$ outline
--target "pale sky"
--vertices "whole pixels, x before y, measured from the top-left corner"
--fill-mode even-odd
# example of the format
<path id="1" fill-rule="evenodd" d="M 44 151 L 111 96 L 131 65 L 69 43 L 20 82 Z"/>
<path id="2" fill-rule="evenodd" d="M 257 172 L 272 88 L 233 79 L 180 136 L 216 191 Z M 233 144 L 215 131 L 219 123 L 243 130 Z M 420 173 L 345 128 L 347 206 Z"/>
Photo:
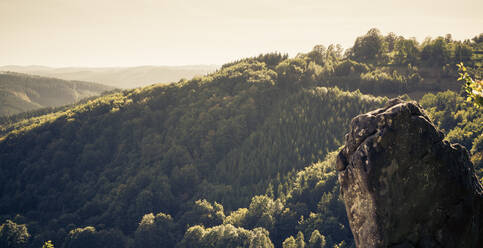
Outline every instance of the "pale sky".
<path id="1" fill-rule="evenodd" d="M 427 36 L 435 37 L 449 33 L 459 40 L 471 38 L 483 31 L 483 0 L 477 0 L 365 0 L 339 0 L 335 1 L 319 0 L 188 0 L 42 0 L 0 0 L 0 65 L 42 65 L 59 67 L 72 66 L 88 66 L 92 67 L 111 66 L 214 64 L 221 64 L 245 57 L 276 51 L 293 56 L 300 52 L 308 52 L 314 45 L 338 43 L 345 48 L 352 46 L 356 37 L 365 34 L 372 26 L 380 29 L 384 35 L 391 32 L 408 37 L 416 37 L 420 42 Z"/>

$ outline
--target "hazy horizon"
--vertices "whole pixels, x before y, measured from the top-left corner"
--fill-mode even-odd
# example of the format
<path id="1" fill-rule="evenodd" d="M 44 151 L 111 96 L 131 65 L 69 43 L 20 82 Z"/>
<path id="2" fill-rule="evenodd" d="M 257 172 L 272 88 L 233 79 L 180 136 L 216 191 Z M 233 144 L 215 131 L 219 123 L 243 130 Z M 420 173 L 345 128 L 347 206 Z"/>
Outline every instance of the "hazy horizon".
<path id="1" fill-rule="evenodd" d="M 219 67 L 222 65 L 216 64 L 191 64 L 169 65 L 154 65 L 144 64 L 136 65 L 128 66 L 130 65 L 124 66 L 88 66 L 82 66 L 84 65 L 76 66 L 53 66 L 38 64 L 27 64 L 23 65 L 15 64 L 7 64 L 3 65 L 0 65 L 0 68 L 5 67 L 24 67 L 22 68 L 31 67 L 35 67 L 53 69 L 67 69 L 71 68 L 78 69 L 118 69 L 132 68 L 153 67 L 167 67 L 171 68 L 190 67 Z"/>
<path id="2" fill-rule="evenodd" d="M 293 56 L 300 52 L 306 52 L 319 43 L 327 46 L 333 43 L 340 44 L 345 48 L 351 47 L 356 37 L 362 35 L 375 26 L 384 34 L 391 32 L 407 37 L 414 37 L 421 43 L 425 37 L 442 36 L 449 33 L 457 40 L 469 39 L 483 32 L 483 16 L 479 15 L 483 8 L 483 1 L 463 0 L 457 4 L 447 0 L 437 2 L 412 0 L 402 3 L 377 0 L 369 3 L 352 0 L 346 2 L 302 0 L 294 8 L 289 1 L 249 0 L 242 2 L 230 2 L 218 0 L 198 1 L 158 1 L 144 0 L 135 2 L 107 0 L 102 1 L 80 0 L 65 1 L 57 0 L 36 1 L 32 0 L 1 0 L 0 5 L 0 31 L 2 35 L 0 42 L 0 66 L 15 65 L 23 66 L 74 67 L 121 67 L 156 66 L 219 65 L 242 58 L 275 51 Z"/>

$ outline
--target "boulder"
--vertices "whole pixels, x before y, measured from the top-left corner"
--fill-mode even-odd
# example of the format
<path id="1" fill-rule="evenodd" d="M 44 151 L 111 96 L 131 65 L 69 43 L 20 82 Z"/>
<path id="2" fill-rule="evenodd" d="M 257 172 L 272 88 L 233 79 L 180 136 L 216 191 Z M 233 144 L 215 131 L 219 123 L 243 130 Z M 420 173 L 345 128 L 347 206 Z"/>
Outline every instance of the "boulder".
<path id="1" fill-rule="evenodd" d="M 476 176 L 467 150 L 459 144 L 451 144 L 444 140 L 444 135 L 433 124 L 418 103 L 392 99 L 384 107 L 356 117 L 351 121 L 350 130 L 345 137 L 345 145 L 338 155 L 336 167 L 342 195 L 346 208 L 350 225 L 357 247 L 365 248 L 374 247 L 483 247 L 483 190 Z"/>

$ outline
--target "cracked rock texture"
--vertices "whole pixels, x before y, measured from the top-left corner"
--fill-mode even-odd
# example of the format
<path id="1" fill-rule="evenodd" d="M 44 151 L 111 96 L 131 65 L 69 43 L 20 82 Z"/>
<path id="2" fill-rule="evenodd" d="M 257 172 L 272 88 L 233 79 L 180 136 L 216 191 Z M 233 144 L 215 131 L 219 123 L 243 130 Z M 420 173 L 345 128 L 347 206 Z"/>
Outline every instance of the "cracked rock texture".
<path id="1" fill-rule="evenodd" d="M 339 173 L 339 181 L 351 228 L 357 247 L 365 248 L 376 247 L 396 247 L 400 248 L 421 247 L 483 247 L 483 197 L 482 188 L 477 179 L 466 149 L 458 144 L 451 144 L 443 140 L 444 135 L 436 129 L 422 109 L 417 103 L 393 99 L 383 108 L 355 117 L 351 123 L 350 131 L 346 136 L 345 146 L 338 155 L 336 166 Z"/>

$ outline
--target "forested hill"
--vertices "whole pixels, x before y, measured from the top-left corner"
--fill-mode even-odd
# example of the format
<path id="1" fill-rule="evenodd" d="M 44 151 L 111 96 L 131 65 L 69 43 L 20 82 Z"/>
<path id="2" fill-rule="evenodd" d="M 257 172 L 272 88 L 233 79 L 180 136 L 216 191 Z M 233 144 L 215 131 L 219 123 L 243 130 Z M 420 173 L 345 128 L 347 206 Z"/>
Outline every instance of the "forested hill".
<path id="1" fill-rule="evenodd" d="M 25 74 L 10 72 L 0 72 L 0 116 L 6 116 L 42 108 L 51 107 L 56 107 L 74 103 L 86 97 L 97 96 L 106 91 L 113 90 L 113 87 L 95 83 L 76 81 L 69 81 L 53 78 L 43 77 Z"/>
<path id="2" fill-rule="evenodd" d="M 350 247 L 353 242 L 342 203 L 339 198 L 333 166 L 334 154 L 330 152 L 338 149 L 352 117 L 383 105 L 387 98 L 365 95 L 357 91 L 345 91 L 333 86 L 349 89 L 359 89 L 381 95 L 424 90 L 437 93 L 423 97 L 425 108 L 430 109 L 432 118 L 444 123 L 445 132 L 467 134 L 461 140 L 476 147 L 473 155 L 481 154 L 481 129 L 477 126 L 482 114 L 481 110 L 468 111 L 462 96 L 454 92 L 437 92 L 447 88 L 442 80 L 427 84 L 424 79 L 410 84 L 410 75 L 403 67 L 380 63 L 379 57 L 361 59 L 354 55 L 358 49 L 356 44 L 345 57 L 334 45 L 327 48 L 318 46 L 311 52 L 292 58 L 276 53 L 245 59 L 225 65 L 213 74 L 168 85 L 156 85 L 106 95 L 66 109 L 3 126 L 4 132 L 0 140 L 0 220 L 3 224 L 0 231 L 0 243 L 7 235 L 18 237 L 30 247 L 40 247 L 44 241 L 51 240 L 60 247 L 302 247 L 303 242 L 312 247 Z M 422 62 L 420 67 L 429 68 L 442 75 L 442 68 Z M 369 79 L 353 85 L 343 83 L 356 77 Z M 442 103 L 443 99 L 453 99 L 454 106 Z M 472 56 L 466 64 L 477 66 Z M 376 32 L 376 36 L 384 40 L 384 46 L 387 38 Z M 477 42 L 472 41 L 467 44 L 472 50 Z M 370 78 L 371 73 L 388 76 Z M 460 119 L 452 119 L 456 110 Z M 390 75 L 384 70 L 395 69 Z"/>
<path id="3" fill-rule="evenodd" d="M 341 48 L 333 45 L 327 48 L 320 46 L 315 46 L 313 51 L 298 57 L 310 57 L 314 63 L 310 68 L 315 72 L 314 78 L 318 85 L 335 86 L 345 89 L 354 90 L 358 89 L 364 93 L 388 96 L 396 96 L 402 94 L 407 94 L 416 99 L 420 98 L 426 93 L 448 90 L 459 91 L 462 83 L 457 82 L 457 63 L 462 62 L 469 66 L 471 73 L 480 79 L 483 75 L 483 33 L 470 40 L 460 41 L 453 40 L 449 34 L 444 37 L 428 38 L 421 43 L 413 39 L 409 39 L 390 33 L 384 36 L 376 29 L 372 29 L 366 34 L 357 38 L 353 47 L 346 50 L 343 56 Z"/>
<path id="4" fill-rule="evenodd" d="M 175 232 L 179 242 L 188 225 L 198 224 L 195 201 L 199 199 L 221 202 L 226 211 L 248 206 L 253 196 L 265 193 L 269 183 L 291 171 L 323 159 L 328 152 L 340 146 L 344 131 L 352 116 L 381 105 L 385 100 L 329 88 L 302 88 L 302 81 L 291 83 L 278 79 L 276 70 L 287 70 L 283 57 L 275 54 L 258 60 L 241 62 L 221 70 L 213 75 L 167 86 L 155 86 L 108 95 L 59 113 L 42 116 L 35 124 L 23 126 L 6 136 L 0 145 L 2 194 L 0 211 L 13 217 L 17 214 L 24 216 L 26 220 L 38 223 L 42 230 L 50 230 L 56 233 L 53 237 L 39 236 L 39 240 L 52 239 L 61 244 L 69 231 L 78 227 L 93 226 L 100 230 L 117 230 L 131 238 L 144 214 L 161 212 L 172 215 L 178 226 Z M 268 67 L 261 59 L 276 59 L 280 67 Z M 38 230 L 39 234 L 47 236 L 48 232 Z M 17 188 L 19 181 L 26 183 Z"/>

